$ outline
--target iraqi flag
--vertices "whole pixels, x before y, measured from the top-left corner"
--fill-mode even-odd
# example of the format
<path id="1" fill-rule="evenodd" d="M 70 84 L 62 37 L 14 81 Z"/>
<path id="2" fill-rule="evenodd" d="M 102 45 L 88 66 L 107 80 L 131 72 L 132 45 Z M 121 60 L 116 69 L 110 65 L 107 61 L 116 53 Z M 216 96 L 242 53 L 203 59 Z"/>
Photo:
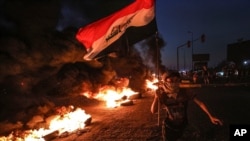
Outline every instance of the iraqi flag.
<path id="1" fill-rule="evenodd" d="M 90 60 L 95 59 L 96 56 L 106 48 L 110 46 L 115 42 L 124 37 L 126 37 L 129 43 L 129 44 L 133 44 L 141 40 L 142 40 L 151 35 L 154 34 L 157 29 L 155 17 L 155 0 L 135 0 L 134 2 L 114 13 L 108 16 L 90 24 L 79 29 L 76 35 L 77 40 L 83 44 L 86 48 L 87 52 L 84 56 L 84 60 Z"/>

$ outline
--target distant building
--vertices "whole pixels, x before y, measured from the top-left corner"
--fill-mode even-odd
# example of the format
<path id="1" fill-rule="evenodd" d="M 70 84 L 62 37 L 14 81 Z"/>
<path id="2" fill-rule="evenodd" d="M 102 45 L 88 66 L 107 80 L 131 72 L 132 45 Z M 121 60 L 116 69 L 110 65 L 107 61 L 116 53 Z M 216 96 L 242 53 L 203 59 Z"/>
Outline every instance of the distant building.
<path id="1" fill-rule="evenodd" d="M 238 42 L 229 44 L 227 46 L 227 61 L 233 62 L 238 66 L 246 65 L 250 65 L 250 40 L 245 41 L 241 40 L 238 40 Z"/>
<path id="2" fill-rule="evenodd" d="M 202 70 L 203 66 L 207 66 L 208 64 L 209 59 L 210 61 L 210 54 L 193 54 L 192 58 L 194 63 L 194 70 Z"/>

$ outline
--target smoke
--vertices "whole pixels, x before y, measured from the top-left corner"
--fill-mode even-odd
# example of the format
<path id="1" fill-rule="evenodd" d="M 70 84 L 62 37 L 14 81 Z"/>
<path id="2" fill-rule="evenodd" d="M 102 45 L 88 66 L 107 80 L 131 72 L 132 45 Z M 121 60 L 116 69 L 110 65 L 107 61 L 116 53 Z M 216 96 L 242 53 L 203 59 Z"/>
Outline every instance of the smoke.
<path id="1" fill-rule="evenodd" d="M 85 91 L 96 91 L 102 86 L 112 84 L 115 79 L 121 77 L 126 77 L 130 79 L 129 87 L 136 91 L 142 92 L 146 76 L 147 78 L 148 67 L 140 55 L 140 52 L 135 47 L 123 48 L 121 45 L 117 53 L 119 57 L 115 58 L 104 57 L 98 60 L 103 64 L 103 67 L 95 68 L 88 65 L 82 58 L 86 51 L 79 42 L 75 39 L 78 23 L 85 24 L 100 17 L 100 13 L 94 13 L 93 19 L 89 14 L 94 9 L 88 8 L 80 8 L 81 4 L 85 4 L 89 7 L 99 0 L 79 2 L 81 3 L 65 0 L 62 4 L 58 1 L 33 1 L 29 0 L 19 1 L 12 0 L 3 2 L 4 7 L 3 12 L 5 17 L 11 21 L 11 30 L 5 31 L 0 37 L 0 107 L 6 109 L 0 109 L 0 111 L 11 109 L 26 108 L 32 104 L 40 104 L 44 102 L 40 97 L 45 96 L 63 96 L 73 94 L 78 94 Z M 152 64 L 156 64 L 157 58 L 155 51 L 155 38 L 153 37 L 141 44 L 146 52 L 146 56 L 152 59 Z M 116 3 L 120 8 L 132 1 L 123 0 Z M 103 0 L 104 6 L 107 10 L 114 1 L 107 2 Z M 164 45 L 163 40 L 159 38 L 157 43 L 161 49 Z M 101 12 L 101 14 L 107 14 L 114 11 L 108 10 L 105 12 Z M 27 102 L 28 98 L 32 98 L 32 103 Z M 74 6 L 79 4 L 79 8 Z M 86 15 L 80 14 L 86 12 Z M 161 65 L 161 60 L 158 61 Z M 158 58 L 161 58 L 159 54 Z"/>
<path id="2" fill-rule="evenodd" d="M 56 31 L 55 28 L 58 18 L 59 5 L 58 1 L 13 1 L 4 1 L 0 7 L 5 7 L 2 10 L 1 21 L 6 20 L 11 23 L 7 26 L 9 30 L 4 30 L 6 26 L 1 24 L 0 49 L 0 114 L 2 119 L 5 116 L 3 111 L 16 113 L 16 109 L 26 108 L 34 104 L 40 104 L 44 102 L 39 96 L 53 94 L 58 91 L 57 95 L 61 91 L 65 94 L 63 90 L 57 90 L 62 86 L 68 88 L 65 91 L 70 92 L 67 90 L 72 89 L 71 85 L 66 86 L 65 84 L 66 79 L 62 79 L 59 74 L 66 64 L 74 64 L 78 62 L 82 62 L 82 57 L 85 51 L 75 39 L 76 28 L 67 28 L 60 32 Z M 69 82 L 75 82 L 72 80 L 68 77 Z M 73 78 L 77 76 L 73 74 Z"/>
<path id="3" fill-rule="evenodd" d="M 99 19 L 107 16 L 127 5 L 134 1 L 135 0 L 118 0 L 120 1 L 114 0 L 87 0 L 76 1 L 68 0 L 62 0 L 61 5 L 60 13 L 60 17 L 57 24 L 57 30 L 60 31 L 68 27 L 75 27 L 79 28 L 86 25 Z"/>
<path id="4" fill-rule="evenodd" d="M 161 50 L 163 50 L 166 45 L 166 44 L 161 35 L 156 35 L 152 36 L 143 41 L 139 43 L 138 47 L 141 53 L 140 53 L 145 63 L 148 66 L 155 72 L 159 71 L 158 70 L 162 71 L 166 70 L 166 68 L 162 63 Z"/>

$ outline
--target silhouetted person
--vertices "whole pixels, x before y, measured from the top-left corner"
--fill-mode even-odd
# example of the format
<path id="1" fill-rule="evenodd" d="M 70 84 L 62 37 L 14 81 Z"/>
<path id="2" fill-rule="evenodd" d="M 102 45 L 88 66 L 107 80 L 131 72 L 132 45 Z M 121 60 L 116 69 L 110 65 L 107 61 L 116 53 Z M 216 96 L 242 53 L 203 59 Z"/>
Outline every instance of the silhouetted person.
<path id="1" fill-rule="evenodd" d="M 193 77 L 192 75 L 193 79 L 193 83 L 197 83 L 198 76 L 197 72 L 194 72 Z"/>
<path id="2" fill-rule="evenodd" d="M 210 74 L 206 66 L 203 66 L 202 75 L 203 80 L 205 84 L 209 84 L 209 78 Z"/>
<path id="3" fill-rule="evenodd" d="M 187 128 L 188 122 L 187 110 L 188 102 L 191 101 L 195 102 L 207 115 L 212 123 L 218 125 L 222 125 L 222 121 L 219 119 L 213 116 L 209 111 L 207 107 L 203 102 L 196 98 L 196 95 L 187 91 L 191 89 L 185 88 L 181 88 L 179 87 L 180 81 L 180 77 L 178 72 L 173 72 L 175 73 L 170 73 L 170 75 L 166 77 L 165 81 L 163 83 L 159 84 L 159 87 L 155 94 L 155 96 L 153 102 L 151 106 L 151 112 L 155 114 L 158 110 L 158 103 L 159 101 L 161 105 L 161 109 L 162 107 L 166 113 L 166 117 L 163 122 L 162 125 L 162 132 L 163 140 L 166 141 L 175 141 L 181 137 L 182 137 L 185 130 Z"/>

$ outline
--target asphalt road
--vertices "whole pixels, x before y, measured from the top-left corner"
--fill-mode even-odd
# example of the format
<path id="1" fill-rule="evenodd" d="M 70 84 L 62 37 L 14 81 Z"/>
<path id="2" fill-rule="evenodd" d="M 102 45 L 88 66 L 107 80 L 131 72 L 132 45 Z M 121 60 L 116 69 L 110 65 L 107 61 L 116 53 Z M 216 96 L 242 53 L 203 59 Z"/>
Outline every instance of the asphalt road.
<path id="1" fill-rule="evenodd" d="M 150 106 L 153 99 L 153 94 L 150 92 L 142 95 L 142 98 L 134 100 L 134 104 L 131 106 L 123 106 L 115 108 L 106 108 L 104 103 L 100 103 L 94 106 L 82 106 L 83 109 L 92 116 L 92 123 L 86 128 L 86 132 L 79 134 L 72 134 L 68 136 L 54 139 L 54 141 L 161 141 L 161 129 L 158 125 L 158 115 L 150 113 Z M 198 137 L 203 141 L 229 141 L 229 126 L 232 124 L 250 124 L 250 87 L 242 86 L 221 86 L 212 85 L 208 86 L 205 86 L 194 88 L 198 95 L 197 95 L 199 99 L 206 103 L 211 112 L 219 118 L 223 120 L 224 124 L 223 126 L 212 125 L 206 115 L 192 102 L 190 102 L 188 113 L 189 113 L 190 132 L 188 133 Z M 162 113 L 160 120 L 165 117 Z"/>

